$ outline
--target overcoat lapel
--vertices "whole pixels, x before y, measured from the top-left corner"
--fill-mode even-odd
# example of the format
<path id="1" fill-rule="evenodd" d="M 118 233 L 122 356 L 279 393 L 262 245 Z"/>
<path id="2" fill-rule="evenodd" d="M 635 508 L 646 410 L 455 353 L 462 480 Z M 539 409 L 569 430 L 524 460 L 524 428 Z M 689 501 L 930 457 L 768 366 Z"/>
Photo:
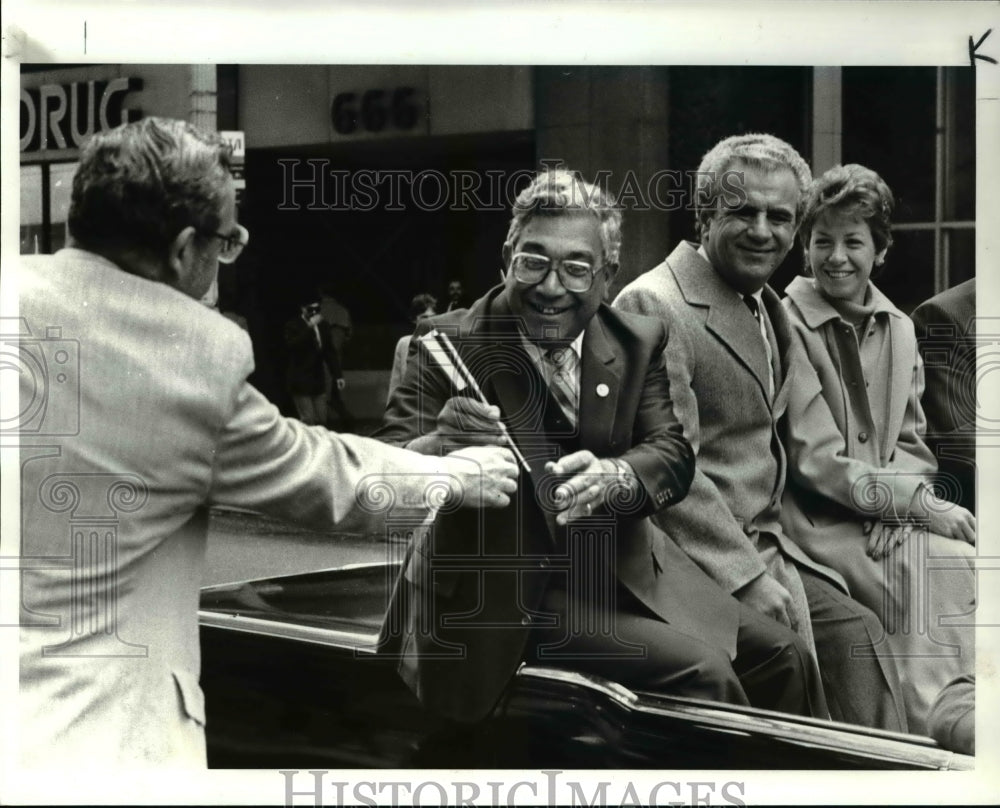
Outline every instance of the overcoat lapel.
<path id="1" fill-rule="evenodd" d="M 791 327 L 778 296 L 770 286 L 765 286 L 762 292 L 764 308 L 768 315 L 766 324 L 772 341 L 772 366 L 774 375 L 775 393 L 772 403 L 772 410 L 776 416 L 780 417 L 787 405 L 790 384 L 794 384 L 790 354 L 792 342 Z"/>
<path id="2" fill-rule="evenodd" d="M 708 308 L 706 319 L 706 327 L 752 374 L 760 386 L 766 400 L 770 402 L 769 371 L 766 354 L 759 330 L 750 311 L 743 303 L 737 293 L 722 280 L 710 265 L 697 252 L 691 252 L 684 261 L 670 263 L 680 290 L 689 304 Z"/>
<path id="3" fill-rule="evenodd" d="M 589 449 L 599 456 L 603 454 L 613 441 L 612 431 L 614 427 L 619 393 L 622 384 L 623 362 L 614 350 L 598 312 L 591 321 L 586 330 L 582 345 L 578 423 L 581 448 Z"/>

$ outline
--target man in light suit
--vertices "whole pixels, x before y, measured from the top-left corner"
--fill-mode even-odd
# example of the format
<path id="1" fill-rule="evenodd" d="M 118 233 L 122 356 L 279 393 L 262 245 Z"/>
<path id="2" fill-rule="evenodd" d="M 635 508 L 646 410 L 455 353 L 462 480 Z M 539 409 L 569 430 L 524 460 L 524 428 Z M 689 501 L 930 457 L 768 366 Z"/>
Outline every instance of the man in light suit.
<path id="1" fill-rule="evenodd" d="M 787 466 L 780 427 L 789 388 L 796 383 L 796 374 L 812 371 L 804 357 L 791 355 L 788 324 L 776 294 L 766 283 L 792 246 L 811 171 L 790 145 L 770 135 L 746 135 L 724 139 L 705 155 L 697 175 L 703 184 L 695 201 L 701 244 L 681 243 L 664 262 L 625 287 L 613 305 L 620 310 L 657 316 L 672 334 L 665 358 L 677 415 L 696 452 L 696 473 L 687 499 L 655 517 L 656 522 L 727 592 L 760 613 L 795 629 L 815 649 L 833 719 L 905 731 L 897 674 L 891 662 L 873 654 L 883 630 L 876 616 L 849 597 L 838 574 L 811 561 L 782 530 L 778 517 Z"/>
<path id="2" fill-rule="evenodd" d="M 500 444 L 508 433 L 528 462 L 511 505 L 499 511 L 445 513 L 413 547 L 387 619 L 399 623 L 391 650 L 399 655 L 400 674 L 425 705 L 455 721 L 472 722 L 490 714 L 520 663 L 552 665 L 594 673 L 628 686 L 817 715 L 826 714 L 822 690 L 807 649 L 792 632 L 744 608 L 720 590 L 646 518 L 683 500 L 693 471 L 690 446 L 676 420 L 662 357 L 667 337 L 659 321 L 612 311 L 603 302 L 616 269 L 621 239 L 621 215 L 609 196 L 564 170 L 540 175 L 519 195 L 503 252 L 504 282 L 465 310 L 429 318 L 418 326 L 404 378 L 389 403 L 378 437 L 430 454 L 476 443 Z M 447 333 L 490 404 L 469 396 L 471 388 L 434 363 L 430 330 Z"/>
<path id="3" fill-rule="evenodd" d="M 358 485 L 390 475 L 398 496 L 413 502 L 431 481 L 445 482 L 454 505 L 503 506 L 515 489 L 516 468 L 508 451 L 480 448 L 452 457 L 431 458 L 286 419 L 245 381 L 253 368 L 250 340 L 238 326 L 198 302 L 216 279 L 219 261 L 233 261 L 249 237 L 238 223 L 226 148 L 220 139 L 181 121 L 149 118 L 92 137 L 74 178 L 69 218 L 70 246 L 54 255 L 23 258 L 18 267 L 20 302 L 19 339 L 9 348 L 22 358 L 20 401 L 32 403 L 21 414 L 21 645 L 19 723 L 22 765 L 30 767 L 101 769 L 124 766 L 205 766 L 204 707 L 199 681 L 198 597 L 204 559 L 209 504 L 230 504 L 329 528 L 355 507 Z"/>

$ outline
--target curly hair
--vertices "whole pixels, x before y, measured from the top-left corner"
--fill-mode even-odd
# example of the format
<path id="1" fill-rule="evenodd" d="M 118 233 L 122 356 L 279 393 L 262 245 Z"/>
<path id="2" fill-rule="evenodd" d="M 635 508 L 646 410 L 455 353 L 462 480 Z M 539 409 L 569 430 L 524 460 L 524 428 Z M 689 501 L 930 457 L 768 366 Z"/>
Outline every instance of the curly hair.
<path id="1" fill-rule="evenodd" d="M 509 228 L 506 241 L 511 245 L 515 244 L 526 223 L 536 215 L 559 215 L 569 211 L 588 211 L 594 215 L 599 224 L 604 262 L 613 269 L 617 269 L 622 239 L 622 213 L 615 200 L 607 190 L 582 180 L 575 172 L 565 169 L 551 169 L 537 175 L 515 200 L 512 210 L 513 215 Z"/>
<path id="2" fill-rule="evenodd" d="M 213 232 L 218 229 L 230 162 L 230 150 L 217 134 L 202 131 L 186 121 L 149 117 L 93 136 L 84 149 L 73 182 L 68 224 L 70 234 L 81 247 L 99 253 L 126 250 L 157 257 L 162 256 L 178 233 L 190 225 L 200 232 Z"/>
<path id="3" fill-rule="evenodd" d="M 811 232 L 818 218 L 829 209 L 842 214 L 859 216 L 867 222 L 878 254 L 892 245 L 891 216 L 894 205 L 894 197 L 889 187 L 875 171 L 858 164 L 836 165 L 814 181 L 807 192 L 805 209 L 800 230 L 803 245 L 808 250 Z"/>
<path id="4" fill-rule="evenodd" d="M 415 320 L 428 309 L 436 310 L 437 304 L 437 299 L 432 295 L 428 293 L 422 293 L 414 296 L 410 304 L 409 311 L 411 320 Z"/>
<path id="5" fill-rule="evenodd" d="M 696 230 L 700 237 L 703 225 L 716 210 L 718 201 L 725 189 L 724 179 L 727 172 L 733 169 L 733 163 L 739 163 L 755 169 L 770 171 L 786 168 L 795 176 L 800 192 L 796 218 L 800 221 L 804 207 L 804 198 L 812 177 L 811 170 L 805 161 L 791 145 L 777 137 L 766 133 L 750 133 L 728 137 L 719 142 L 704 155 L 697 173 L 697 190 L 695 197 Z"/>

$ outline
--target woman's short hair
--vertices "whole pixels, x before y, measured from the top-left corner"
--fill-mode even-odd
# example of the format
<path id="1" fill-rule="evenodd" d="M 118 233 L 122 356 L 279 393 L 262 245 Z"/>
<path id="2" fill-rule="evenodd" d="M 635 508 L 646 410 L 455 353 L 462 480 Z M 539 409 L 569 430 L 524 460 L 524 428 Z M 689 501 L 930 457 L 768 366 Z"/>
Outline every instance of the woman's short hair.
<path id="1" fill-rule="evenodd" d="M 598 221 L 605 264 L 617 271 L 622 238 L 622 213 L 611 194 L 598 186 L 584 181 L 574 172 L 566 169 L 551 169 L 535 176 L 531 183 L 518 195 L 512 209 L 513 214 L 506 240 L 508 244 L 514 245 L 527 222 L 538 215 L 561 215 L 569 211 L 589 211 Z"/>
<path id="2" fill-rule="evenodd" d="M 894 205 L 894 197 L 889 187 L 875 171 L 858 164 L 834 166 L 813 182 L 806 196 L 806 205 L 800 229 L 802 243 L 807 251 L 811 232 L 818 218 L 826 211 L 833 210 L 840 214 L 858 216 L 867 221 L 877 253 L 892 245 L 891 216 Z"/>
<path id="3" fill-rule="evenodd" d="M 696 230 L 700 237 L 703 226 L 714 213 L 724 191 L 738 192 L 739 186 L 725 180 L 727 172 L 735 170 L 734 165 L 738 163 L 758 170 L 775 171 L 784 168 L 790 170 L 796 179 L 800 192 L 799 204 L 797 210 L 797 221 L 802 217 L 804 198 L 812 177 L 809 167 L 805 161 L 791 145 L 777 137 L 764 133 L 749 133 L 724 138 L 705 154 L 698 169 L 695 196 Z"/>
<path id="4" fill-rule="evenodd" d="M 176 235 L 190 225 L 201 233 L 218 231 L 230 159 L 229 149 L 217 134 L 206 132 L 184 121 L 154 117 L 148 117 L 93 136 L 82 151 L 80 164 L 74 176 L 68 222 L 70 234 L 81 247 L 100 253 L 111 251 L 131 251 L 150 256 L 162 256 Z"/>
<path id="5" fill-rule="evenodd" d="M 432 295 L 428 293 L 416 294 L 412 299 L 410 306 L 410 319 L 414 321 L 429 308 L 436 311 L 437 299 Z"/>

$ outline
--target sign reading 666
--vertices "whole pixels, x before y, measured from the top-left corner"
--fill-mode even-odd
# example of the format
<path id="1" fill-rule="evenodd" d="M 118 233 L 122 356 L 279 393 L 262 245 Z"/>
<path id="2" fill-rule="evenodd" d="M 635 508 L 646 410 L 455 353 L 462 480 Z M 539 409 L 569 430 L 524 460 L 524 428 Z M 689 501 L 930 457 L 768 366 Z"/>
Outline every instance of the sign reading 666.
<path id="1" fill-rule="evenodd" d="M 349 135 L 363 132 L 374 133 L 391 130 L 407 131 L 415 128 L 424 116 L 425 104 L 413 87 L 400 87 L 391 90 L 371 89 L 362 93 L 352 92 L 343 92 L 336 95 L 331 103 L 331 120 L 333 128 L 339 135 Z"/>

